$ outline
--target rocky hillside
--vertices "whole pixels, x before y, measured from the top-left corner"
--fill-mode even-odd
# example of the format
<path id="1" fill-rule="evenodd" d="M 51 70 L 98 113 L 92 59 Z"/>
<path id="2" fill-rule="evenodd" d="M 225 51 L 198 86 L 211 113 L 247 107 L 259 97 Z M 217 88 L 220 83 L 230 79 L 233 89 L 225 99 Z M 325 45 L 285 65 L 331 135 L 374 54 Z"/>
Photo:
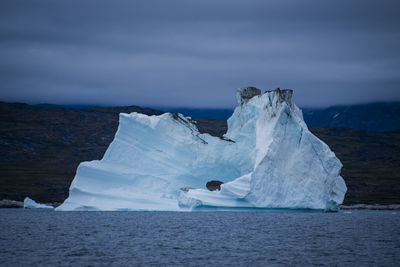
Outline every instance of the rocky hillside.
<path id="1" fill-rule="evenodd" d="M 145 109 L 134 106 L 129 107 L 74 109 L 50 106 L 32 106 L 25 104 L 0 103 L 0 199 L 6 198 L 16 200 L 22 200 L 26 196 L 30 196 L 40 202 L 62 202 L 68 195 L 68 188 L 75 174 L 76 168 L 81 161 L 100 159 L 113 138 L 118 126 L 119 112 L 139 112 L 151 115 L 156 114 L 161 114 L 162 112 L 150 109 Z"/>
<path id="2" fill-rule="evenodd" d="M 0 103 L 0 199 L 22 200 L 27 195 L 40 202 L 62 202 L 68 195 L 68 189 L 78 165 L 82 161 L 100 159 L 113 138 L 118 126 L 118 113 L 123 112 L 140 112 L 150 115 L 163 113 L 160 111 L 133 106 L 127 107 L 73 109 L 54 106 L 33 106 L 25 104 Z M 327 143 L 337 155 L 344 165 L 342 174 L 349 188 L 345 201 L 346 204 L 363 203 L 374 203 L 385 204 L 400 203 L 400 131 L 382 132 L 365 131 L 331 127 L 329 128 L 310 128 L 316 135 Z M 221 120 L 196 118 L 199 130 L 220 137 L 226 130 L 226 122 Z"/>
<path id="3" fill-rule="evenodd" d="M 393 102 L 391 103 L 375 103 L 346 106 L 337 106 L 321 109 L 303 109 L 304 118 L 307 124 L 311 127 L 342 127 L 362 130 L 377 131 L 381 132 L 386 131 L 390 131 L 400 129 L 400 117 L 395 115 L 400 113 L 400 102 Z"/>

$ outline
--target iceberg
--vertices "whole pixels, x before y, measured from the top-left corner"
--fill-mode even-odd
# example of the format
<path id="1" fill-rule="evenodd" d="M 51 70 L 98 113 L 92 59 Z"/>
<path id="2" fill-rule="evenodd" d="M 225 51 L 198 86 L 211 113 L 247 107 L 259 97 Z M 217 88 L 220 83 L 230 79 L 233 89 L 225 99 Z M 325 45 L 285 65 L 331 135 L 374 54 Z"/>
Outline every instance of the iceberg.
<path id="1" fill-rule="evenodd" d="M 101 160 L 80 163 L 76 175 L 70 186 L 69 197 L 55 210 L 110 210 L 183 211 L 200 209 L 205 207 L 218 208 L 267 208 L 314 209 L 332 211 L 338 210 L 347 190 L 346 185 L 340 174 L 342 164 L 328 146 L 311 133 L 304 122 L 301 110 L 291 101 L 293 90 L 274 90 L 263 93 L 255 87 L 246 87 L 237 90 L 238 105 L 228 120 L 228 132 L 221 138 L 199 133 L 194 120 L 179 114 L 164 113 L 158 116 L 148 116 L 140 113 L 120 114 L 119 125 L 116 135 Z M 210 191 L 206 187 L 207 182 L 213 180 L 223 182 L 218 190 Z"/>
<path id="2" fill-rule="evenodd" d="M 23 204 L 23 208 L 33 209 L 36 208 L 50 209 L 54 209 L 54 207 L 49 205 L 43 204 L 38 203 L 32 199 L 28 197 L 27 196 L 24 200 Z"/>

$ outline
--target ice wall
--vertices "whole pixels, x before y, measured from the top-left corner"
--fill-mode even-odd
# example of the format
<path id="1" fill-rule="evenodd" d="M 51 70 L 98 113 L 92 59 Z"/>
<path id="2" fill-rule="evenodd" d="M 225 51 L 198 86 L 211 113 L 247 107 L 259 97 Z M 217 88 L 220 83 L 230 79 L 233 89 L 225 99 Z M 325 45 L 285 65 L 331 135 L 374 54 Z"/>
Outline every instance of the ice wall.
<path id="1" fill-rule="evenodd" d="M 334 210 L 342 203 L 346 189 L 345 183 L 340 176 L 341 164 L 329 147 L 312 134 L 305 125 L 301 111 L 291 102 L 292 90 L 276 90 L 263 93 L 254 87 L 240 88 L 237 93 L 238 105 L 228 123 L 228 130 L 223 139 L 199 133 L 193 121 L 179 114 L 165 114 L 158 116 L 149 116 L 137 113 L 120 114 L 120 125 L 113 141 L 101 161 L 82 162 L 70 187 L 70 195 L 57 210 L 189 210 L 204 207 L 301 208 Z M 219 180 L 224 182 L 220 191 L 209 191 L 204 187 L 209 180 Z"/>

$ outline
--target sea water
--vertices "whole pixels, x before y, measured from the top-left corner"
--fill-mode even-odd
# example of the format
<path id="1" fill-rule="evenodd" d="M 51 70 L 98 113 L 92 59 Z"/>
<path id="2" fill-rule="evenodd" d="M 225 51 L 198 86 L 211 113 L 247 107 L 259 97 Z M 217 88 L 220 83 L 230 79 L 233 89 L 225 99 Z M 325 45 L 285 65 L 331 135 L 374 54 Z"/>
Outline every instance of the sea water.
<path id="1" fill-rule="evenodd" d="M 249 211 L 233 212 L 229 211 L 187 212 L 58 212 L 45 210 L 0 209 L 0 266 L 35 265 L 57 266 L 64 265 L 146 266 L 150 265 L 185 266 L 280 266 L 294 265 L 305 266 L 313 265 L 342 266 L 395 266 L 400 264 L 400 211 L 341 211 L 337 213 L 310 212 L 304 211 Z"/>

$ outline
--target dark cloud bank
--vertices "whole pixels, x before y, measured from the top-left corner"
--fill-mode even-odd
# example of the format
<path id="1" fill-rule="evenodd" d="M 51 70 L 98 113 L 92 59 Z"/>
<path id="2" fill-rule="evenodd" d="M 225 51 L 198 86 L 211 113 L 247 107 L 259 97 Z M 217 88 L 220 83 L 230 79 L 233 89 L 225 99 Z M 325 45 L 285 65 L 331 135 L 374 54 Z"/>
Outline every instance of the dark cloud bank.
<path id="1" fill-rule="evenodd" d="M 400 100 L 400 1 L 370 1 L 366 0 L 348 1 L 213 1 L 58 1 L 2 0 L 0 6 L 0 100 L 35 103 L 129 105 L 162 106 L 213 107 L 230 108 L 235 105 L 235 88 L 251 85 L 264 89 L 272 89 L 278 87 L 295 89 L 295 99 L 299 106 L 321 106 L 378 101 Z"/>

